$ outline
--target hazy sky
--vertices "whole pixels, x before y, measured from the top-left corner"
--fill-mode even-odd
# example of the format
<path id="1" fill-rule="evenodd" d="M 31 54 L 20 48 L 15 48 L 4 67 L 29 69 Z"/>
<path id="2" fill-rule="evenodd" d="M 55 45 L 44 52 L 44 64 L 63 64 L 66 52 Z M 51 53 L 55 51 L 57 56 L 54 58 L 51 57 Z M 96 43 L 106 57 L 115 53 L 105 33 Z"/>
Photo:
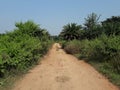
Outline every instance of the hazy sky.
<path id="1" fill-rule="evenodd" d="M 83 24 L 85 16 L 86 18 L 87 16 L 87 15 L 93 12 L 97 13 L 98 15 L 101 14 L 101 20 L 103 20 L 107 18 L 112 16 L 116 16 L 120 15 L 120 0 L 0 0 L 0 32 L 2 33 L 6 31 L 13 30 L 15 27 L 15 22 L 25 21 L 29 20 L 33 20 L 35 23 L 40 24 L 41 28 L 46 28 L 52 35 L 59 34 L 59 33 L 62 29 L 63 25 L 65 25 L 68 23 L 74 22 L 79 24 Z"/>

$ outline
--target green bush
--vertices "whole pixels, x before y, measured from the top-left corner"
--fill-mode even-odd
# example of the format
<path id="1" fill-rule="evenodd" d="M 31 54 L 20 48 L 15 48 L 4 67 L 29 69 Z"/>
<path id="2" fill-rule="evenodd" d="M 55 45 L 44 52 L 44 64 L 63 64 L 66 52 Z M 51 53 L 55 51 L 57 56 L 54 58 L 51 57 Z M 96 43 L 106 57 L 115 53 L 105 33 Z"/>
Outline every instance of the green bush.
<path id="1" fill-rule="evenodd" d="M 27 25 L 27 23 L 20 24 L 19 22 L 20 28 L 19 26 L 19 30 L 15 30 L 12 32 L 8 32 L 5 34 L 1 36 L 0 37 L 0 77 L 2 77 L 6 75 L 7 74 L 9 74 L 9 72 L 14 71 L 23 71 L 27 69 L 34 64 L 36 64 L 37 63 L 39 58 L 44 54 L 46 53 L 48 49 L 51 44 L 51 43 L 47 36 L 46 39 L 47 40 L 40 40 L 40 37 L 32 36 L 31 35 L 32 31 L 33 33 L 34 31 L 33 29 L 28 32 L 27 31 L 32 28 L 29 24 L 29 21 Z M 23 29 L 22 27 L 24 27 L 24 31 Z M 34 25 L 34 23 L 31 24 Z M 43 37 L 45 38 L 44 35 Z M 21 30 L 22 28 L 22 32 Z M 41 37 L 42 39 L 42 36 Z"/>
<path id="2" fill-rule="evenodd" d="M 89 41 L 89 40 L 86 39 L 86 40 L 79 41 L 80 52 L 78 53 L 80 53 L 79 56 L 80 54 L 79 58 L 85 58 L 83 59 L 87 58 L 92 51 L 91 50 L 93 49 L 89 46 L 91 45 Z"/>
<path id="3" fill-rule="evenodd" d="M 120 71 L 120 61 L 119 63 L 120 59 L 119 61 L 120 57 L 119 58 L 120 54 L 120 36 L 115 36 L 107 37 L 106 35 L 102 35 L 102 36 L 93 40 L 89 40 L 75 41 L 76 40 L 65 43 L 64 48 L 67 53 L 74 54 L 79 54 L 79 57 L 82 58 L 87 58 L 87 60 L 92 61 L 94 61 L 100 63 L 106 63 L 106 62 L 110 64 L 112 67 L 114 71 L 119 73 Z"/>
<path id="4" fill-rule="evenodd" d="M 113 36 L 109 37 L 103 36 L 99 38 L 89 42 L 91 42 L 92 53 L 91 51 L 91 55 L 90 53 L 89 58 L 93 60 L 97 60 L 102 62 L 106 62 L 107 61 L 108 62 L 114 58 L 120 56 L 118 54 L 120 51 L 120 37 L 118 36 Z"/>
<path id="5" fill-rule="evenodd" d="M 114 71 L 119 73 L 120 71 L 120 61 L 119 63 L 120 59 L 119 61 L 120 51 L 120 36 L 114 36 L 108 37 L 104 35 L 103 36 L 99 38 L 89 42 L 91 42 L 91 44 L 92 52 L 90 54 L 88 58 L 91 60 L 94 60 L 100 62 L 106 62 L 110 64 L 113 68 Z"/>
<path id="6" fill-rule="evenodd" d="M 85 60 L 94 66 L 97 70 L 101 72 L 105 75 L 114 83 L 119 86 L 120 86 L 120 36 L 113 36 L 107 37 L 106 35 L 102 35 L 102 36 L 93 40 L 87 40 L 77 41 L 63 42 L 65 51 L 71 54 L 74 54 L 76 57 L 76 53 L 77 53 L 77 57 L 81 59 L 84 59 Z"/>
<path id="7" fill-rule="evenodd" d="M 21 37 L 17 37 L 13 39 L 15 40 L 9 41 L 10 37 L 6 38 L 6 36 L 1 38 L 0 43 L 1 43 L 0 46 L 0 58 L 1 56 L 0 60 L 1 64 L 0 62 L 1 66 L 0 69 L 0 73 L 1 77 L 5 72 L 7 72 L 13 69 L 23 69 L 30 65 L 30 63 L 32 63 L 33 58 L 34 60 L 34 53 L 33 55 L 32 51 L 37 48 L 43 48 L 39 46 L 41 45 L 40 44 L 39 40 L 36 39 L 26 35 L 25 35 Z M 19 40 L 17 39 L 21 38 L 21 41 L 18 42 L 17 40 Z"/>
<path id="8" fill-rule="evenodd" d="M 115 54 L 117 55 L 113 57 L 109 62 L 113 67 L 115 71 L 119 73 L 120 75 L 120 51 L 119 54 Z"/>

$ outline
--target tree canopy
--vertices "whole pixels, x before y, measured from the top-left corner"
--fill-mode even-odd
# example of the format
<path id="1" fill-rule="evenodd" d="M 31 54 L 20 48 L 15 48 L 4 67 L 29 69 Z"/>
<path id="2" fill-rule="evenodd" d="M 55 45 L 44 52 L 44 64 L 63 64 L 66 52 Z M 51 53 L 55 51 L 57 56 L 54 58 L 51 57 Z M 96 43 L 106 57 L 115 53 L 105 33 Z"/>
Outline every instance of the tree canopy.
<path id="1" fill-rule="evenodd" d="M 82 27 L 81 25 L 77 25 L 76 23 L 72 23 L 68 24 L 64 26 L 63 25 L 63 29 L 59 36 L 63 38 L 65 40 L 69 40 L 78 39 L 80 34 L 79 34 Z"/>

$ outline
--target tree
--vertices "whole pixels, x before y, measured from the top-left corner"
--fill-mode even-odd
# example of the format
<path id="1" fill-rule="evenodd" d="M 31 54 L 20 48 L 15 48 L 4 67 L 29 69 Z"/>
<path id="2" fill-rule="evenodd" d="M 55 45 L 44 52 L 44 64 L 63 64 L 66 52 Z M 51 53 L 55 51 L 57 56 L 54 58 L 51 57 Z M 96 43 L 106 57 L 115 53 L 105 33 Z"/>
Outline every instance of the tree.
<path id="1" fill-rule="evenodd" d="M 33 21 L 28 21 L 24 23 L 22 22 L 18 22 L 14 25 L 18 28 L 16 30 L 20 31 L 22 34 L 27 34 L 31 36 L 35 33 L 34 32 L 40 29 L 39 25 L 34 23 Z"/>
<path id="2" fill-rule="evenodd" d="M 41 29 L 40 26 L 32 21 L 28 21 L 24 23 L 23 22 L 19 22 L 14 25 L 18 28 L 14 31 L 15 36 L 17 34 L 27 34 L 33 37 L 37 37 L 41 40 L 46 40 L 50 38 L 50 36 L 49 32 L 45 29 Z M 13 35 L 13 34 L 12 33 L 12 35 Z"/>
<path id="3" fill-rule="evenodd" d="M 72 24 L 68 24 L 64 26 L 63 25 L 63 29 L 59 36 L 65 40 L 68 40 L 79 39 L 80 31 L 82 27 L 80 26 L 82 25 L 78 25 L 75 23 L 70 23 Z"/>
<path id="4" fill-rule="evenodd" d="M 86 19 L 85 17 L 85 24 L 84 22 L 85 28 L 85 29 L 90 30 L 94 29 L 99 23 L 100 14 L 99 17 L 97 14 L 93 13 L 91 15 L 90 13 L 87 17 Z"/>
<path id="5" fill-rule="evenodd" d="M 111 18 L 107 18 L 106 20 L 102 22 L 103 29 L 106 35 L 110 36 L 111 35 L 120 35 L 120 16 L 112 16 Z"/>
<path id="6" fill-rule="evenodd" d="M 84 38 L 90 39 L 93 39 L 101 35 L 102 33 L 101 25 L 100 25 L 99 21 L 100 15 L 98 16 L 97 14 L 93 13 L 91 14 L 90 14 L 86 17 L 88 18 L 85 18 L 84 28 L 85 32 L 84 30 L 84 36 L 83 34 Z"/>
<path id="7" fill-rule="evenodd" d="M 50 39 L 50 35 L 48 31 L 45 29 L 38 29 L 34 32 L 34 36 L 39 38 L 41 40 L 46 40 Z"/>

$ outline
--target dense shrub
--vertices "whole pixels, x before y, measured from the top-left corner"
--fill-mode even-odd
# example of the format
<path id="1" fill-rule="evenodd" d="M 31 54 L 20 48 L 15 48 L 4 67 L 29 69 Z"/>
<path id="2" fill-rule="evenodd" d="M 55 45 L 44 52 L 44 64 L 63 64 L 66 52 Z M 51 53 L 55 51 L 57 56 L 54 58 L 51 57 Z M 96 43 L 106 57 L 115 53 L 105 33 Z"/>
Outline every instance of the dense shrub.
<path id="1" fill-rule="evenodd" d="M 91 53 L 94 54 L 89 57 L 94 58 L 95 57 L 102 59 L 99 61 L 106 62 L 110 63 L 110 65 L 112 65 L 115 72 L 116 70 L 119 74 L 120 70 L 120 64 L 119 60 L 120 52 L 120 37 L 118 36 L 114 36 L 108 37 L 104 36 L 101 38 L 97 40 L 101 41 L 101 43 L 97 46 L 93 48 L 93 52 Z M 97 58 L 96 60 L 98 60 Z M 97 56 L 98 55 L 100 56 Z"/>
<path id="2" fill-rule="evenodd" d="M 89 40 L 77 41 L 73 41 L 66 43 L 65 48 L 64 46 L 65 51 L 71 54 L 77 54 L 75 53 L 79 54 L 80 59 L 82 57 L 87 58 L 87 60 L 90 60 L 95 61 L 99 63 L 103 63 L 107 62 L 108 63 L 112 66 L 114 71 L 119 73 L 120 71 L 120 61 L 119 63 L 120 59 L 119 61 L 120 51 L 120 36 L 115 36 L 107 37 L 106 35 L 102 35 L 102 36 L 93 40 Z"/>
<path id="3" fill-rule="evenodd" d="M 120 71 L 120 16 L 112 16 L 111 18 L 107 18 L 107 19 L 101 22 L 98 21 L 100 17 L 101 16 L 98 16 L 94 13 L 93 13 L 89 15 L 88 16 L 85 20 L 84 26 L 79 30 L 79 32 L 75 29 L 67 28 L 66 32 L 62 31 L 63 33 L 59 34 L 61 35 L 61 39 L 62 38 L 66 37 L 64 38 L 72 37 L 76 35 L 79 36 L 76 38 L 68 39 L 64 39 L 67 41 L 63 42 L 62 42 L 64 50 L 68 53 L 70 54 L 74 54 L 76 56 L 81 59 L 82 58 L 83 60 L 83 58 L 90 63 L 95 63 L 92 65 L 99 67 L 99 71 L 101 71 L 105 74 L 106 73 L 108 77 L 112 77 L 113 81 L 117 81 L 117 85 L 120 85 L 120 75 L 119 77 Z M 67 36 L 63 36 L 60 34 L 63 34 Z M 78 33 L 77 34 L 73 33 L 76 32 Z M 72 32 L 68 32 L 68 31 L 72 31 Z"/>
<path id="4" fill-rule="evenodd" d="M 111 35 L 120 35 L 120 16 L 113 16 L 109 18 L 108 18 L 104 21 L 102 23 L 103 29 L 106 35 L 110 36 Z"/>
<path id="5" fill-rule="evenodd" d="M 2 77 L 6 74 L 9 74 L 9 72 L 14 71 L 23 71 L 25 70 L 34 64 L 36 64 L 37 63 L 39 58 L 44 54 L 46 53 L 50 44 L 48 37 L 41 36 L 41 38 L 45 38 L 44 40 L 39 37 L 33 36 L 31 36 L 31 33 L 34 32 L 34 29 L 30 30 L 30 33 L 26 31 L 28 31 L 32 28 L 30 24 L 31 23 L 32 23 L 33 26 L 35 24 L 31 22 L 29 22 L 24 24 L 22 24 L 24 23 L 20 24 L 20 26 L 19 30 L 15 30 L 12 32 L 8 32 L 5 34 L 0 36 L 0 77 Z M 25 28 L 22 28 L 23 27 Z"/>
<path id="6" fill-rule="evenodd" d="M 11 37 L 7 36 L 7 35 L 1 38 L 0 41 L 0 74 L 1 76 L 5 74 L 3 73 L 5 73 L 13 69 L 18 69 L 18 70 L 22 69 L 23 70 L 28 67 L 32 65 L 32 64 L 37 62 L 38 58 L 44 53 L 45 53 L 47 49 L 47 45 L 48 43 L 43 44 L 43 43 L 39 41 L 39 39 L 33 37 L 29 37 L 31 36 L 24 34 L 26 35 L 19 36 L 15 38 L 11 41 L 10 40 Z"/>
<path id="7" fill-rule="evenodd" d="M 105 35 L 103 36 L 98 39 L 96 39 L 92 41 L 90 41 L 91 43 L 91 45 L 93 49 L 92 54 L 91 52 L 90 58 L 96 58 L 98 61 L 99 57 L 101 60 L 99 61 L 108 61 L 112 59 L 114 57 L 119 56 L 117 54 L 120 50 L 120 37 L 115 36 L 107 37 Z"/>

